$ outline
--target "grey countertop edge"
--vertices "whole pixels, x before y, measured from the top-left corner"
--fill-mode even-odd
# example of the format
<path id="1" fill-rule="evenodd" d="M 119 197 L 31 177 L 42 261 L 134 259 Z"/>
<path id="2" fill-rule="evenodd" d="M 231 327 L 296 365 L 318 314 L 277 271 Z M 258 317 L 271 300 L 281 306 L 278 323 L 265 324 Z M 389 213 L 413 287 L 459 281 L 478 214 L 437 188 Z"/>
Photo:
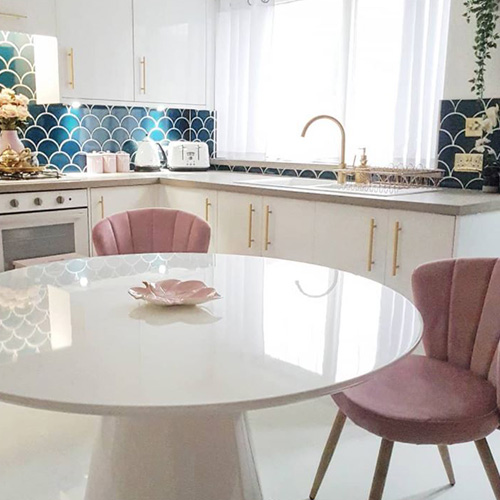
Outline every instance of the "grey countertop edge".
<path id="1" fill-rule="evenodd" d="M 328 171 L 339 168 L 339 164 L 332 163 L 312 162 L 306 162 L 282 160 L 247 159 L 235 158 L 213 158 L 209 161 L 211 165 L 230 166 L 253 167 L 286 170 L 305 170 Z"/>
<path id="2" fill-rule="evenodd" d="M 223 187 L 223 191 L 245 193 L 260 196 L 267 196 L 349 205 L 383 209 L 402 210 L 454 216 L 470 215 L 485 212 L 500 211 L 500 194 L 498 200 L 489 202 L 482 201 L 465 205 L 455 205 L 444 202 L 417 200 L 416 197 L 423 196 L 418 194 L 389 197 L 362 196 L 339 193 L 322 193 L 312 190 L 306 191 L 302 189 L 298 190 L 288 187 L 284 188 L 261 186 L 255 187 L 246 185 L 226 183 L 218 183 L 196 180 L 189 181 L 182 179 L 160 178 L 160 184 L 182 187 L 189 183 L 190 187 L 217 190 L 215 189 Z M 410 201 L 408 197 L 416 198 Z"/>
<path id="3" fill-rule="evenodd" d="M 500 211 L 500 195 L 451 189 L 434 192 L 386 197 L 364 196 L 342 193 L 322 193 L 310 190 L 236 184 L 235 181 L 248 180 L 251 174 L 210 171 L 212 172 L 189 173 L 105 174 L 99 176 L 75 175 L 56 180 L 50 179 L 23 181 L 8 181 L 0 182 L 0 193 L 13 193 L 56 190 L 98 188 L 157 184 L 245 193 L 262 196 L 268 196 L 386 209 L 411 211 L 454 216 L 471 215 L 485 212 Z M 252 173 L 251 178 L 264 177 Z"/>

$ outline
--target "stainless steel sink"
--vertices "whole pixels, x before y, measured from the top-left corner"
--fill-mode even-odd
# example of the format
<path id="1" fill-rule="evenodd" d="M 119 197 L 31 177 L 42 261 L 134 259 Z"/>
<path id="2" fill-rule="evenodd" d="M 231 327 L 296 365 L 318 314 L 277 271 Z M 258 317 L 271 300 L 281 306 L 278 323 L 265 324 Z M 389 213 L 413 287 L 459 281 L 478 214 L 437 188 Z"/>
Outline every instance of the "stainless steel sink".
<path id="1" fill-rule="evenodd" d="M 289 188 L 316 192 L 331 193 L 345 193 L 351 195 L 384 197 L 414 194 L 419 194 L 441 190 L 441 188 L 433 187 L 428 187 L 406 186 L 371 184 L 367 185 L 351 183 L 339 184 L 335 181 L 318 179 L 287 177 L 274 176 L 264 179 L 260 179 L 244 181 L 236 181 L 235 184 L 245 185 L 257 187 L 259 186 L 266 187 Z"/>

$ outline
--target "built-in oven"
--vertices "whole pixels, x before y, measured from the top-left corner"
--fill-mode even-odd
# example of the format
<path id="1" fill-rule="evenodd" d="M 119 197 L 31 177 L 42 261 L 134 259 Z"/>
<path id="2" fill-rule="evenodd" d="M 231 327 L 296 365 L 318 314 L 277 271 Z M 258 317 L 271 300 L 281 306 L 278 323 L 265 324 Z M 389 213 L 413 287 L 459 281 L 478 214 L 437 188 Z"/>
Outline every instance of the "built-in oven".
<path id="1" fill-rule="evenodd" d="M 37 263 L 73 256 L 89 256 L 89 246 L 88 203 L 86 190 L 69 190 L 0 194 L 0 271 L 6 271 L 30 262 Z"/>

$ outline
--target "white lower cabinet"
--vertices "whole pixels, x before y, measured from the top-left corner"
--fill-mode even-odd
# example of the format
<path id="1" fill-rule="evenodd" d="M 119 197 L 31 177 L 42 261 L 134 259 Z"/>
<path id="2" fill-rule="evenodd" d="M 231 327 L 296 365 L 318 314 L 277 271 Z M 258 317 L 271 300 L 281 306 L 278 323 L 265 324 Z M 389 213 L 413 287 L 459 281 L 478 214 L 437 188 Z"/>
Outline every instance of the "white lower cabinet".
<path id="1" fill-rule="evenodd" d="M 144 208 L 149 208 L 158 206 L 158 186 L 153 185 L 149 186 L 133 186 L 90 189 L 90 219 L 92 227 L 102 219 L 111 215 L 129 210 Z"/>
<path id="2" fill-rule="evenodd" d="M 456 218 L 452 216 L 403 211 L 390 211 L 389 216 L 388 249 L 387 254 L 385 284 L 391 288 L 410 298 L 412 297 L 411 284 L 411 277 L 414 270 L 419 266 L 427 262 L 450 258 L 454 256 L 454 245 Z"/>
<path id="3" fill-rule="evenodd" d="M 263 197 L 262 201 L 263 213 L 263 256 L 307 262 L 313 262 L 313 249 L 315 206 L 315 202 L 304 201 L 285 198 Z"/>
<path id="4" fill-rule="evenodd" d="M 205 220 L 210 224 L 212 231 L 211 244 L 209 250 L 211 252 L 217 252 L 217 230 L 218 208 L 218 192 L 211 190 L 195 189 L 172 186 L 162 186 L 162 191 L 160 199 L 160 205 L 169 208 L 177 209 L 192 213 Z"/>
<path id="5" fill-rule="evenodd" d="M 272 257 L 314 263 L 354 273 L 377 281 L 411 298 L 411 276 L 416 267 L 426 262 L 453 257 L 457 253 L 455 249 L 457 218 L 453 216 L 365 207 L 353 205 L 309 201 L 278 197 L 271 197 L 225 191 L 163 185 L 90 189 L 92 227 L 103 217 L 129 209 L 161 206 L 183 210 L 194 214 L 208 221 L 212 228 L 211 252 Z"/>
<path id="6" fill-rule="evenodd" d="M 218 224 L 217 247 L 218 253 L 245 255 L 262 255 L 263 241 L 262 224 L 262 220 L 263 209 L 261 196 L 250 195 L 222 191 L 218 193 Z"/>
<path id="7" fill-rule="evenodd" d="M 326 203 L 316 203 L 314 246 L 314 263 L 338 269 L 367 277 L 383 284 L 385 277 L 386 256 L 387 244 L 387 233 L 389 214 L 387 210 Z"/>
<path id="8" fill-rule="evenodd" d="M 313 260 L 314 215 L 315 209 L 314 203 L 282 198 L 259 196 L 228 192 L 219 192 L 218 203 L 218 225 L 217 248 L 219 253 L 230 253 L 244 255 L 256 255 L 308 262 Z"/>

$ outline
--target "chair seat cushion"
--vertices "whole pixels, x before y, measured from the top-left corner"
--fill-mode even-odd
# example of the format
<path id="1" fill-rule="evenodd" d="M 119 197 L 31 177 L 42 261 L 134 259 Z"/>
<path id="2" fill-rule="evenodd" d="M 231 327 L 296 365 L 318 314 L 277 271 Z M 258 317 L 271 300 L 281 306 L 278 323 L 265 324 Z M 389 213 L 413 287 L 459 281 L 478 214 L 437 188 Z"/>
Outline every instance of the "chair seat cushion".
<path id="1" fill-rule="evenodd" d="M 376 375 L 367 382 L 332 397 L 344 414 L 358 425 L 367 430 L 388 440 L 417 444 L 451 444 L 478 440 L 490 434 L 499 426 L 499 416 L 496 400 L 496 390 L 490 382 L 468 371 L 445 362 L 423 356 L 410 356 Z"/>

